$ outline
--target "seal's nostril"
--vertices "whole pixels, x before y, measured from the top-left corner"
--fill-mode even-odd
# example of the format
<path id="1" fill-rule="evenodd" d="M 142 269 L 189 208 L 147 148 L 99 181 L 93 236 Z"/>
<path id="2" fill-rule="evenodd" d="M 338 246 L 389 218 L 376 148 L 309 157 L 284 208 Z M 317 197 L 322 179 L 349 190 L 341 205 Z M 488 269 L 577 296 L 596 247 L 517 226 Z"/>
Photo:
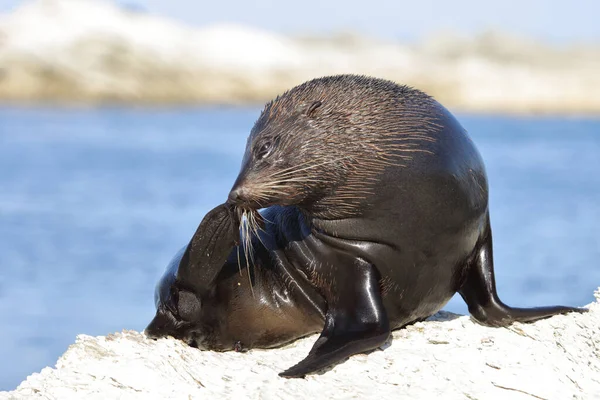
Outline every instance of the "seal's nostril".
<path id="1" fill-rule="evenodd" d="M 228 202 L 233 204 L 237 203 L 241 200 L 242 196 L 242 189 L 238 187 L 238 188 L 233 189 L 229 194 L 228 198 Z"/>

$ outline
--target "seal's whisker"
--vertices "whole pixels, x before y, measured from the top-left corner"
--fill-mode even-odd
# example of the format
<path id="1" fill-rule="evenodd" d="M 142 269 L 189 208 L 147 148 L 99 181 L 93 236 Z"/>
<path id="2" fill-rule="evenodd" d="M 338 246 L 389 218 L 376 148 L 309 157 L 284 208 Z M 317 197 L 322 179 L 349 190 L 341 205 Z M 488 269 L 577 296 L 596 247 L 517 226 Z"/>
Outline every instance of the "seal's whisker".
<path id="1" fill-rule="evenodd" d="M 243 210 L 236 206 L 234 210 L 237 215 L 238 219 L 240 222 L 239 235 L 241 235 L 240 242 L 244 239 L 243 238 L 242 225 L 241 226 L 243 219 Z M 240 247 L 242 244 L 240 243 L 241 244 L 236 247 L 238 270 L 241 277 L 242 273 L 240 258 Z"/>
<path id="2" fill-rule="evenodd" d="M 266 188 L 264 190 L 264 194 L 266 195 L 279 194 L 284 196 L 288 194 L 287 192 L 282 191 L 274 189 Z M 269 198 L 267 197 L 266 197 L 265 200 Z"/>
<path id="3" fill-rule="evenodd" d="M 253 297 L 254 297 L 254 293 L 251 275 L 251 268 L 250 264 L 254 265 L 253 264 L 253 260 L 250 260 L 253 258 L 252 245 L 251 238 L 248 226 L 248 211 L 244 209 L 243 212 L 243 221 L 242 230 L 244 254 L 246 259 L 246 264 L 250 289 Z"/>
<path id="4" fill-rule="evenodd" d="M 314 160 L 309 160 L 303 163 L 290 167 L 283 169 L 265 177 L 266 178 L 284 176 L 288 175 L 292 173 L 299 172 L 309 169 L 318 167 L 324 165 L 338 162 L 345 159 L 354 158 L 351 156 L 342 156 L 344 157 L 339 157 L 335 159 L 322 162 L 321 163 L 313 164 Z"/>
<path id="5" fill-rule="evenodd" d="M 256 215 L 254 214 L 258 212 L 252 212 L 251 214 L 252 218 L 251 229 L 253 230 L 254 234 L 258 239 L 264 248 L 268 247 L 267 246 L 263 241 L 260 232 L 266 232 L 260 226 L 256 220 Z"/>
<path id="6" fill-rule="evenodd" d="M 286 173 L 279 173 L 271 174 L 279 177 L 286 176 L 295 173 L 300 172 L 319 167 L 325 165 L 333 163 L 336 163 L 342 160 L 347 159 L 354 158 L 351 156 L 346 156 L 331 160 L 330 160 L 315 164 L 311 165 L 306 166 L 308 167 L 290 169 L 289 171 L 285 172 L 285 170 L 281 171 Z M 308 162 L 306 163 L 300 164 L 300 166 L 308 164 Z"/>
<path id="7" fill-rule="evenodd" d="M 303 188 L 310 188 L 310 185 L 316 183 L 327 183 L 327 181 L 323 179 L 306 179 L 299 177 L 284 178 L 286 177 L 280 179 L 267 181 L 268 180 L 262 180 L 254 184 L 252 195 L 254 200 L 259 204 L 259 208 L 262 208 L 262 202 L 268 201 L 274 195 L 289 196 L 290 192 L 285 190 L 279 190 L 278 187 L 284 185 L 293 183 L 300 184 Z M 298 190 L 297 186 L 295 189 Z"/>
<path id="8" fill-rule="evenodd" d="M 242 275 L 242 272 L 240 258 L 240 246 L 238 246 L 236 248 L 237 258 L 238 270 L 241 278 Z"/>
<path id="9" fill-rule="evenodd" d="M 295 169 L 300 166 L 309 164 L 311 162 L 310 160 L 298 165 L 294 165 L 272 173 L 269 175 L 265 176 L 265 178 L 268 178 L 282 174 L 289 171 L 293 171 Z"/>
<path id="10" fill-rule="evenodd" d="M 270 186 L 272 186 L 280 184 L 293 182 L 308 183 L 318 182 L 321 183 L 327 183 L 329 182 L 325 179 L 321 179 L 317 178 L 313 179 L 308 177 L 304 177 L 298 176 L 300 177 L 285 178 L 276 180 L 260 182 L 261 185 Z"/>
<path id="11" fill-rule="evenodd" d="M 268 219 L 263 215 L 261 213 L 261 217 L 265 222 L 270 224 L 274 224 L 274 222 Z"/>

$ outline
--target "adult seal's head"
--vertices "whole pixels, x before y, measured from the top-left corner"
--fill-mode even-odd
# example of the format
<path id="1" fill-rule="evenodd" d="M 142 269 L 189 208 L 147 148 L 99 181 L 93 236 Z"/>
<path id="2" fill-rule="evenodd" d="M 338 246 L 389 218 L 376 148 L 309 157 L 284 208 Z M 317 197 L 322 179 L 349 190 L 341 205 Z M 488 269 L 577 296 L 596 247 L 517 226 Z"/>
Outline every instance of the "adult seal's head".
<path id="1" fill-rule="evenodd" d="M 292 89 L 266 105 L 249 136 L 240 174 L 229 195 L 229 202 L 241 207 L 258 208 L 275 204 L 299 206 L 317 217 L 326 219 L 348 217 L 374 207 L 382 196 L 375 194 L 395 178 L 385 173 L 386 167 L 404 164 L 418 153 L 428 151 L 422 142 L 432 141 L 431 131 L 435 124 L 435 113 L 418 111 L 427 109 L 435 111 L 435 101 L 422 92 L 387 81 L 357 76 L 337 76 L 313 80 Z"/>

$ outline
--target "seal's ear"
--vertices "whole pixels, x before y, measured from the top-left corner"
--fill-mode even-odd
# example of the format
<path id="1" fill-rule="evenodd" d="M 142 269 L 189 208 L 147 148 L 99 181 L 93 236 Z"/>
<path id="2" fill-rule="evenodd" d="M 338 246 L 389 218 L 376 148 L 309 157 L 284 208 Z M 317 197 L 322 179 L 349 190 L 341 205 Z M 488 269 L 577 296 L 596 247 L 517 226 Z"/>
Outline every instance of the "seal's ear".
<path id="1" fill-rule="evenodd" d="M 233 248 L 239 242 L 239 221 L 231 206 L 225 204 L 221 204 L 209 212 L 203 219 L 187 247 L 179 265 L 176 280 L 182 287 L 186 287 L 199 294 L 209 289 L 221 270 Z"/>
<path id="2" fill-rule="evenodd" d="M 313 115 L 318 108 L 322 105 L 322 102 L 320 101 L 314 101 L 308 108 L 306 112 L 306 115 L 309 117 L 313 116 Z"/>
<path id="3" fill-rule="evenodd" d="M 303 114 L 310 118 L 311 117 L 313 117 L 316 112 L 316 111 L 322 104 L 322 102 L 317 100 L 318 101 L 307 102 L 303 102 L 297 105 L 296 108 L 296 112 Z"/>
<path id="4" fill-rule="evenodd" d="M 201 314 L 201 301 L 198 296 L 194 293 L 183 290 L 180 290 L 178 294 L 177 311 L 178 315 L 185 321 L 191 322 L 198 318 Z"/>

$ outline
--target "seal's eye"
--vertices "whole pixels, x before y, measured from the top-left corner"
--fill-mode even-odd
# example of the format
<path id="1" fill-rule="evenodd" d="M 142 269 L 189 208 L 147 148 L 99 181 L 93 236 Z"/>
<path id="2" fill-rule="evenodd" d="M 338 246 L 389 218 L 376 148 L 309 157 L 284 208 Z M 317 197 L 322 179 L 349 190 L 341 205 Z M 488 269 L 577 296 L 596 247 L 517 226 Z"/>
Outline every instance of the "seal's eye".
<path id="1" fill-rule="evenodd" d="M 271 152 L 273 147 L 272 142 L 268 141 L 264 143 L 258 148 L 256 155 L 257 159 L 260 160 L 266 158 Z"/>

